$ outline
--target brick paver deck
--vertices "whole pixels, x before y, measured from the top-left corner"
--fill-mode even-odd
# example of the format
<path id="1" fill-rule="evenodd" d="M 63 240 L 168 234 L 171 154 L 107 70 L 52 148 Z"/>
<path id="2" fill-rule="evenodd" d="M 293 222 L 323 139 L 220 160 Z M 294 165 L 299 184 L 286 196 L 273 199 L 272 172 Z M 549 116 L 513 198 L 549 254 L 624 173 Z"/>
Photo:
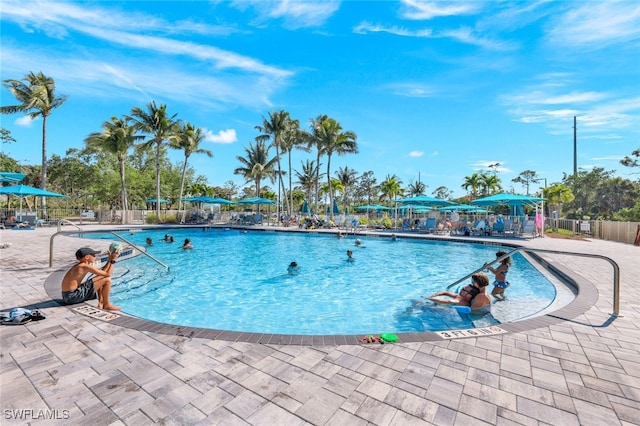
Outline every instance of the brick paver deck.
<path id="1" fill-rule="evenodd" d="M 53 268 L 49 268 L 49 242 L 55 228 L 40 228 L 34 231 L 0 230 L 0 243 L 11 242 L 10 248 L 0 249 L 0 309 L 6 311 L 15 306 L 40 309 L 48 319 L 22 326 L 0 326 L 0 401 L 2 424 L 80 424 L 103 425 L 187 424 L 318 425 L 473 425 L 477 424 L 622 425 L 640 424 L 640 306 L 638 295 L 640 279 L 640 247 L 596 240 L 574 241 L 548 238 L 531 240 L 507 239 L 527 247 L 606 255 L 621 267 L 621 317 L 612 316 L 612 268 L 607 262 L 590 258 L 556 255 L 542 255 L 548 262 L 575 275 L 581 287 L 597 289 L 587 307 L 550 315 L 540 323 L 519 327 L 515 323 L 506 334 L 452 340 L 426 339 L 382 345 L 339 344 L 316 339 L 295 344 L 257 343 L 204 338 L 135 329 L 83 315 L 52 300 L 44 285 L 48 276 L 72 263 L 78 240 L 63 236 L 55 238 Z"/>

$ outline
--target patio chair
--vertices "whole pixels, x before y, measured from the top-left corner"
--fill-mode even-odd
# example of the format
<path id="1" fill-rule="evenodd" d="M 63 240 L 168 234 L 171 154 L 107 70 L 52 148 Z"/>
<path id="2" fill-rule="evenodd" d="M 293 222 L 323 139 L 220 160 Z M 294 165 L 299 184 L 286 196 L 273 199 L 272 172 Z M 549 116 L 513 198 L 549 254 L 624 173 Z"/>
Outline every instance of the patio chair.
<path id="1" fill-rule="evenodd" d="M 253 224 L 262 224 L 263 222 L 263 215 L 259 213 L 253 216 Z"/>
<path id="2" fill-rule="evenodd" d="M 523 225 L 521 234 L 519 235 L 526 236 L 524 235 L 528 234 L 532 237 L 530 238 L 535 238 L 536 235 L 535 224 L 533 220 L 527 220 Z"/>
<path id="3" fill-rule="evenodd" d="M 484 235 L 487 225 L 485 221 L 486 220 L 481 220 L 474 222 L 472 230 L 471 230 L 473 235 L 480 236 Z"/>
<path id="4" fill-rule="evenodd" d="M 426 219 L 425 228 L 426 232 L 431 233 L 435 233 L 437 222 L 436 218 L 430 217 Z"/>

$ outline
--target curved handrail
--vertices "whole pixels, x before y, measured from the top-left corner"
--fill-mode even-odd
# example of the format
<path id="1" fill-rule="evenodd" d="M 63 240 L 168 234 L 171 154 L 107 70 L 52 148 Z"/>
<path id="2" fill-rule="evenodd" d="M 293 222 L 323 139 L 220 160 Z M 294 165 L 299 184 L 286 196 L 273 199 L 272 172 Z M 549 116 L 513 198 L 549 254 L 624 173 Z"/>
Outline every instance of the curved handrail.
<path id="1" fill-rule="evenodd" d="M 57 223 L 57 228 L 58 232 L 61 232 L 61 227 L 63 223 L 65 223 L 73 226 L 82 231 L 82 227 L 81 229 L 79 226 L 72 222 L 66 219 L 59 219 Z"/>
<path id="2" fill-rule="evenodd" d="M 141 249 L 136 245 L 120 235 L 113 231 L 106 231 L 106 233 L 112 234 L 117 238 L 123 241 L 127 244 L 136 249 L 142 254 L 146 256 L 162 266 L 168 270 L 171 268 L 167 265 L 148 253 L 146 250 Z M 51 235 L 50 242 L 49 267 L 52 267 L 53 261 L 53 244 L 54 238 L 60 234 L 62 234 L 65 232 L 59 231 Z M 72 222 L 71 224 L 75 226 Z M 83 229 L 79 228 L 81 231 Z"/>
<path id="3" fill-rule="evenodd" d="M 478 269 L 472 272 L 455 282 L 447 286 L 447 291 L 470 277 L 474 274 L 483 271 L 488 266 L 494 263 L 499 262 L 504 259 L 511 256 L 517 252 L 536 252 L 567 255 L 573 255 L 582 257 L 599 258 L 607 261 L 612 265 L 614 270 L 613 291 L 613 316 L 620 316 L 619 312 L 620 296 L 620 270 L 618 264 L 612 259 L 602 255 L 571 252 L 543 249 L 523 247 L 518 247 L 502 256 L 496 258 L 490 262 L 485 264 Z"/>
<path id="4" fill-rule="evenodd" d="M 135 248 L 143 254 L 145 255 L 162 266 L 169 270 L 169 266 L 165 264 L 153 256 L 151 255 L 145 250 L 140 249 L 139 247 L 125 238 L 121 236 L 115 232 L 111 231 L 108 232 L 126 243 Z"/>

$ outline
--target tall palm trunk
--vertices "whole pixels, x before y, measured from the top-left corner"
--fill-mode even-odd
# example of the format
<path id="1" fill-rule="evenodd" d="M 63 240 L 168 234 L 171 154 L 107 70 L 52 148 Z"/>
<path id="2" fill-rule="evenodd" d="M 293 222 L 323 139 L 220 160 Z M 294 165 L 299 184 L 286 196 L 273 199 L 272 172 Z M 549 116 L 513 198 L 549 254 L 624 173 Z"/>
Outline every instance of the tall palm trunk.
<path id="1" fill-rule="evenodd" d="M 47 177 L 47 152 L 46 143 L 47 137 L 46 130 L 47 118 L 48 114 L 43 114 L 42 143 L 42 162 L 41 179 L 41 183 L 40 188 L 44 190 L 46 189 Z M 42 215 L 43 219 L 46 219 L 46 197 L 42 197 L 41 200 L 42 211 Z"/>
<path id="2" fill-rule="evenodd" d="M 125 164 L 124 160 L 125 160 L 123 156 L 118 156 L 119 166 L 120 170 L 121 188 L 121 202 L 123 210 L 123 221 L 126 216 L 126 212 L 128 211 L 128 204 L 126 188 L 125 175 Z"/>
<path id="3" fill-rule="evenodd" d="M 292 181 L 292 177 L 291 170 L 292 172 L 291 157 L 291 151 L 289 151 L 288 156 L 288 169 L 289 185 L 290 205 L 289 203 L 290 208 L 289 212 L 289 216 L 293 216 L 293 202 Z"/>
<path id="4" fill-rule="evenodd" d="M 156 212 L 158 221 L 160 221 L 160 163 L 161 147 L 162 139 L 156 141 Z"/>
<path id="5" fill-rule="evenodd" d="M 328 181 L 329 197 L 329 216 L 332 221 L 333 219 L 333 189 L 331 184 L 330 169 L 330 163 L 331 155 L 327 153 L 327 177 Z"/>

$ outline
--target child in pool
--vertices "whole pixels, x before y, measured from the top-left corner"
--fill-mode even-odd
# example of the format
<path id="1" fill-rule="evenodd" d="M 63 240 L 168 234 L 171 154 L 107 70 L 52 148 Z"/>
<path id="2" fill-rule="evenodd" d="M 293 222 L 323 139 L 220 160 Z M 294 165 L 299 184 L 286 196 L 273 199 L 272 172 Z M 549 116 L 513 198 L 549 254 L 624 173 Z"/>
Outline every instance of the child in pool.
<path id="1" fill-rule="evenodd" d="M 500 260 L 500 264 L 497 269 L 487 265 L 487 269 L 495 275 L 495 280 L 493 284 L 494 286 L 491 294 L 496 300 L 500 301 L 505 300 L 504 292 L 510 285 L 506 278 L 506 276 L 512 263 L 510 256 Z M 501 251 L 496 252 L 496 257 L 498 258 L 508 254 L 504 251 L 500 250 Z"/>

